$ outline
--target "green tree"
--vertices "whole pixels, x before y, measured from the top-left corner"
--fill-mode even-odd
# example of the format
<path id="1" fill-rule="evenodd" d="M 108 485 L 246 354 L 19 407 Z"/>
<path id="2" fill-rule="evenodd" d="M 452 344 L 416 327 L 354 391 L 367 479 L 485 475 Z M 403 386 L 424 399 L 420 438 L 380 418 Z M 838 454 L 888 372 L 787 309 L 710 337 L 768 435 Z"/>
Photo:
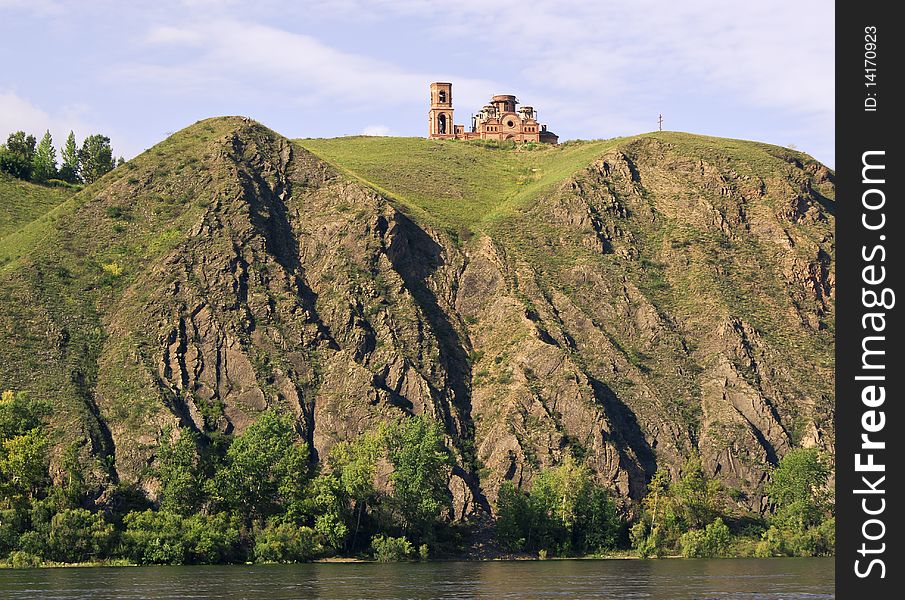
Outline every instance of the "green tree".
<path id="1" fill-rule="evenodd" d="M 84 140 L 78 156 L 81 179 L 86 183 L 92 183 L 113 169 L 115 165 L 109 137 L 98 134 L 93 134 Z"/>
<path id="2" fill-rule="evenodd" d="M 498 539 L 504 548 L 510 551 L 520 551 L 525 550 L 529 542 L 528 538 L 533 520 L 528 495 L 523 493 L 510 480 L 501 484 L 496 505 L 496 527 Z"/>
<path id="3" fill-rule="evenodd" d="M 306 507 L 307 514 L 314 517 L 314 528 L 325 548 L 335 551 L 343 547 L 349 533 L 348 523 L 350 519 L 347 504 L 348 499 L 344 496 L 339 478 L 333 473 L 322 473 L 310 481 L 307 492 Z"/>
<path id="4" fill-rule="evenodd" d="M 131 512 L 124 517 L 123 523 L 125 527 L 122 537 L 125 552 L 131 559 L 140 564 L 182 564 L 187 562 L 190 548 L 185 535 L 185 525 L 182 516 L 166 511 L 153 511 L 149 509 L 143 512 Z"/>
<path id="5" fill-rule="evenodd" d="M 642 502 L 643 511 L 640 520 L 631 528 L 630 535 L 633 546 L 642 557 L 661 556 L 680 549 L 682 535 L 692 530 L 703 530 L 701 534 L 696 533 L 689 538 L 689 543 L 696 541 L 710 523 L 722 516 L 725 503 L 725 493 L 720 483 L 706 473 L 699 457 L 690 457 L 683 466 L 681 478 L 673 482 L 668 472 L 659 468 L 648 484 L 648 492 Z"/>
<path id="6" fill-rule="evenodd" d="M 713 558 L 726 556 L 729 550 L 731 539 L 731 534 L 728 527 L 721 518 L 717 518 L 711 523 L 707 524 L 704 529 L 692 529 L 681 536 L 680 541 L 682 555 L 687 558 Z"/>
<path id="7" fill-rule="evenodd" d="M 56 488 L 64 500 L 64 505 L 73 508 L 77 507 L 89 493 L 89 487 L 81 461 L 78 443 L 72 443 L 63 450 L 60 458 L 61 480 L 60 485 Z"/>
<path id="8" fill-rule="evenodd" d="M 569 456 L 561 464 L 553 468 L 543 469 L 536 477 L 531 490 L 527 496 L 518 491 L 510 482 L 502 486 L 497 504 L 497 529 L 502 543 L 511 550 L 541 550 L 564 554 L 586 554 L 614 548 L 621 525 L 615 505 L 606 490 L 595 482 L 589 468 Z"/>
<path id="9" fill-rule="evenodd" d="M 222 513 L 217 513 L 209 515 L 198 513 L 183 520 L 183 540 L 187 555 L 187 562 L 194 564 L 220 564 L 244 561 L 244 555 L 242 550 L 241 519 Z"/>
<path id="10" fill-rule="evenodd" d="M 203 474 L 201 468 L 201 461 L 198 451 L 198 434 L 187 428 L 180 428 L 175 440 L 169 430 L 164 432 L 164 440 L 158 449 L 157 473 L 161 483 L 161 507 L 184 516 L 194 514 L 200 508 L 203 495 Z"/>
<path id="11" fill-rule="evenodd" d="M 305 489 L 309 477 L 308 446 L 298 437 L 292 416 L 271 411 L 266 411 L 240 436 L 233 440 L 226 453 L 224 465 L 208 483 L 207 489 L 218 504 L 236 510 L 250 520 L 256 518 L 261 519 L 278 511 L 283 502 L 297 500 Z"/>
<path id="12" fill-rule="evenodd" d="M 383 432 L 369 432 L 358 438 L 354 443 L 340 442 L 331 449 L 328 461 L 332 473 L 337 479 L 339 491 L 351 506 L 345 507 L 351 514 L 353 521 L 350 548 L 355 549 L 363 517 L 377 500 L 377 491 L 374 482 L 377 464 L 384 451 L 385 443 Z"/>
<path id="13" fill-rule="evenodd" d="M 48 471 L 49 458 L 47 441 L 42 418 L 48 409 L 46 405 L 32 400 L 25 394 L 5 390 L 0 398 L 0 505 L 13 508 L 21 506 L 31 500 L 49 482 Z"/>
<path id="14" fill-rule="evenodd" d="M 33 159 L 33 172 L 32 179 L 39 182 L 43 182 L 48 180 L 57 176 L 57 163 L 56 152 L 50 132 L 47 130 L 41 140 L 38 144 Z"/>
<path id="15" fill-rule="evenodd" d="M 61 150 L 61 163 L 59 175 L 62 180 L 72 183 L 79 183 L 79 151 L 74 133 L 70 131 L 66 140 L 65 144 Z"/>
<path id="16" fill-rule="evenodd" d="M 393 466 L 391 478 L 393 489 L 392 499 L 395 510 L 400 517 L 403 531 L 418 540 L 432 537 L 434 524 L 444 508 L 449 508 L 450 499 L 447 485 L 452 458 L 445 444 L 443 431 L 438 423 L 424 414 L 399 421 L 387 434 L 388 455 Z"/>
<path id="17" fill-rule="evenodd" d="M 22 179 L 30 179 L 32 175 L 34 159 L 36 148 L 36 138 L 32 135 L 26 135 L 24 131 L 17 131 L 9 135 L 6 144 L 0 150 L 0 170 Z"/>
<path id="18" fill-rule="evenodd" d="M 113 525 L 106 523 L 101 513 L 92 512 L 83 508 L 61 510 L 52 517 L 47 538 L 47 547 L 46 558 L 65 563 L 75 563 L 106 558 L 112 549 L 116 535 Z"/>
<path id="19" fill-rule="evenodd" d="M 691 457 L 684 464 L 682 477 L 670 487 L 673 508 L 681 519 L 684 530 L 703 528 L 721 514 L 724 501 L 724 491 L 719 481 L 707 475 L 699 457 Z"/>
<path id="20" fill-rule="evenodd" d="M 802 531 L 818 525 L 831 515 L 832 505 L 828 495 L 827 484 L 830 468 L 821 458 L 816 448 L 790 450 L 781 460 L 779 464 L 773 471 L 769 482 L 766 487 L 767 495 L 776 507 L 773 521 L 781 527 Z"/>

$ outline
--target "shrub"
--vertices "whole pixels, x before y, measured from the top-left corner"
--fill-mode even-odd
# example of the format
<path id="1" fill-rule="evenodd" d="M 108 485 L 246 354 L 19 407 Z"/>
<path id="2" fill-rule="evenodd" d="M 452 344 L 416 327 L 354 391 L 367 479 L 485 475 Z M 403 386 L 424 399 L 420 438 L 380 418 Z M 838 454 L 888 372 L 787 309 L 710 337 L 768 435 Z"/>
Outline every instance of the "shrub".
<path id="1" fill-rule="evenodd" d="M 131 512 L 124 517 L 125 530 L 123 534 L 124 549 L 130 558 L 140 564 L 184 564 L 188 556 L 188 550 L 185 537 L 183 520 L 179 515 L 164 511 L 157 512 L 150 510 L 142 512 Z"/>
<path id="2" fill-rule="evenodd" d="M 835 551 L 835 518 L 830 518 L 819 525 L 805 530 L 789 529 L 774 525 L 765 532 L 755 551 L 756 556 L 761 557 L 788 556 L 832 556 Z"/>
<path id="3" fill-rule="evenodd" d="M 680 539 L 682 555 L 687 558 L 712 558 L 726 555 L 731 541 L 730 531 L 721 518 L 716 518 L 712 523 L 708 524 L 704 530 L 694 529 L 683 534 Z"/>
<path id="4" fill-rule="evenodd" d="M 8 562 L 11 568 L 18 569 L 36 568 L 41 566 L 42 562 L 41 557 L 22 551 L 13 551 L 9 557 Z"/>
<path id="5" fill-rule="evenodd" d="M 106 557 L 114 544 L 116 534 L 113 525 L 106 523 L 101 513 L 95 513 L 82 508 L 62 510 L 53 516 L 50 523 L 46 557 L 55 561 L 67 563 L 79 563 Z"/>
<path id="6" fill-rule="evenodd" d="M 123 268 L 116 262 L 102 264 L 102 269 L 104 273 L 108 274 L 113 277 L 119 277 L 123 272 Z"/>
<path id="7" fill-rule="evenodd" d="M 123 547 L 128 557 L 140 564 L 214 564 L 235 562 L 244 558 L 241 544 L 240 523 L 237 518 L 221 513 L 210 515 L 197 514 L 187 518 L 166 510 L 157 511 L 147 510 L 127 514 L 124 519 Z"/>
<path id="8" fill-rule="evenodd" d="M 211 515 L 197 514 L 184 520 L 184 542 L 189 554 L 188 561 L 194 564 L 214 564 L 233 563 L 242 559 L 240 524 L 237 518 L 221 513 Z"/>
<path id="9" fill-rule="evenodd" d="M 256 534 L 254 549 L 254 561 L 261 563 L 291 563 L 308 561 L 316 557 L 322 550 L 320 545 L 317 541 L 317 533 L 311 527 L 300 527 L 290 523 L 271 523 Z"/>
<path id="10" fill-rule="evenodd" d="M 630 539 L 633 547 L 637 551 L 640 558 L 660 557 L 666 555 L 667 549 L 665 544 L 666 540 L 660 527 L 654 527 L 649 529 L 648 525 L 644 521 L 640 521 L 631 527 L 630 532 Z"/>
<path id="11" fill-rule="evenodd" d="M 403 561 L 409 559 L 413 552 L 413 545 L 404 537 L 392 537 L 381 535 L 377 535 L 372 540 L 371 545 L 375 560 L 382 563 Z"/>

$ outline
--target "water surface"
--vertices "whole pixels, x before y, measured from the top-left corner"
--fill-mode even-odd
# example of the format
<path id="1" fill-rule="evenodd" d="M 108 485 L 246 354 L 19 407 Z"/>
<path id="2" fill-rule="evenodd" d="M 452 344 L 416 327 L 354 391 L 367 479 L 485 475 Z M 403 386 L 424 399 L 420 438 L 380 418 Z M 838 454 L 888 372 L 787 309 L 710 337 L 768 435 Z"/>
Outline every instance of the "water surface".
<path id="1" fill-rule="evenodd" d="M 11 600 L 38 598 L 49 600 L 164 599 L 247 599 L 251 600 L 295 598 L 326 599 L 397 599 L 428 600 L 473 598 L 502 599 L 564 599 L 575 598 L 684 600 L 786 600 L 834 598 L 834 559 L 726 559 L 722 560 L 566 560 L 499 562 L 443 562 L 384 564 L 326 563 L 280 566 L 212 566 L 36 569 L 32 570 L 0 570 L 0 598 Z"/>

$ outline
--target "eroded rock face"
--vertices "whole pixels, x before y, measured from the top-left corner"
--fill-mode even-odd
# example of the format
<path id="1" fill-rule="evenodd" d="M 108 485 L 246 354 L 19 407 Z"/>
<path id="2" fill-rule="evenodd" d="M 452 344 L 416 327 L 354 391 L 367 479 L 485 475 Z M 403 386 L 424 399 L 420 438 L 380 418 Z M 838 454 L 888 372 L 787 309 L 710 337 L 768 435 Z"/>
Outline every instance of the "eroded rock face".
<path id="1" fill-rule="evenodd" d="M 609 153 L 509 217 L 462 243 L 409 217 L 381 195 L 344 176 L 297 145 L 256 124 L 238 120 L 228 134 L 209 141 L 203 185 L 214 194 L 160 259 L 152 260 L 102 313 L 105 336 L 92 397 L 99 420 L 107 429 L 117 478 L 156 491 L 147 469 L 168 424 L 231 434 L 241 433 L 263 409 L 276 406 L 292 410 L 316 457 L 386 420 L 426 412 L 444 424 L 457 461 L 450 484 L 454 519 L 487 516 L 504 480 L 528 488 L 539 469 L 557 464 L 568 452 L 582 457 L 631 511 L 657 467 L 677 474 L 689 453 L 699 452 L 705 465 L 754 509 L 765 509 L 761 491 L 767 467 L 801 443 L 832 448 L 832 332 L 835 288 L 831 173 L 819 165 L 780 161 L 784 170 L 768 178 L 753 174 L 725 155 L 688 155 L 655 138 L 644 138 Z M 99 202 L 122 202 L 121 189 L 113 187 L 99 195 Z"/>

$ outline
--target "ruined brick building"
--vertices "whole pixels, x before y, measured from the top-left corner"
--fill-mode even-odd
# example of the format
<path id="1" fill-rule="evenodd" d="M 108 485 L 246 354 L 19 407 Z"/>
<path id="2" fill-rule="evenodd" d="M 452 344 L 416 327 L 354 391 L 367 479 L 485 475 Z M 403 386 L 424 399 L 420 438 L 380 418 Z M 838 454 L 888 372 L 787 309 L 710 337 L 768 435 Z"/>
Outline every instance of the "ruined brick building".
<path id="1" fill-rule="evenodd" d="M 537 122 L 533 107 L 524 105 L 517 109 L 518 99 L 513 95 L 495 95 L 477 114 L 473 115 L 470 130 L 466 132 L 465 125 L 455 125 L 453 119 L 452 84 L 445 82 L 433 82 L 430 87 L 429 138 L 439 139 L 488 140 L 512 140 L 518 142 L 538 142 L 556 144 L 559 137 L 546 129 L 546 125 L 542 125 Z"/>

